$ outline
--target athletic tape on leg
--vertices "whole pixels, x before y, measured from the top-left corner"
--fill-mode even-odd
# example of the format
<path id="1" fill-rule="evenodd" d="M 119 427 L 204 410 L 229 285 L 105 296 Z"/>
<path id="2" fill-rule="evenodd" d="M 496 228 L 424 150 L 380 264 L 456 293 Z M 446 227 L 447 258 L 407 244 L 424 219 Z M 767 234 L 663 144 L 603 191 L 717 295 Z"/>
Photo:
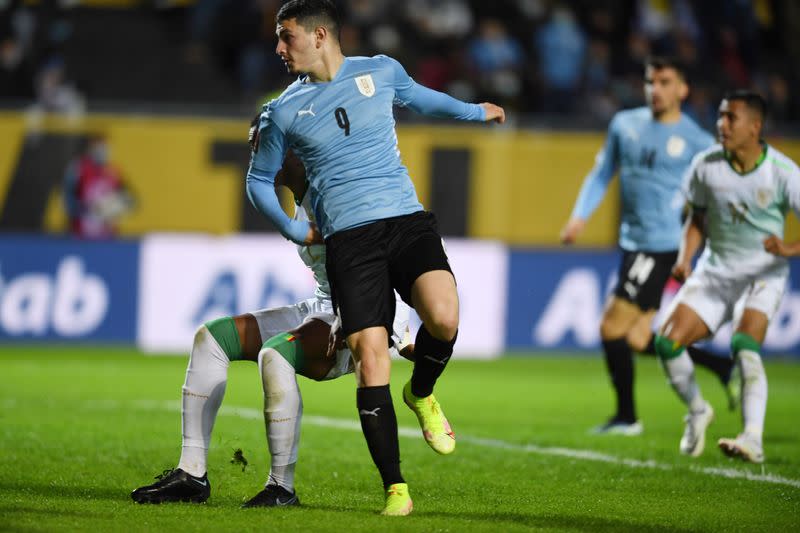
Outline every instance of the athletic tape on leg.
<path id="1" fill-rule="evenodd" d="M 673 359 L 681 354 L 684 348 L 681 344 L 666 337 L 665 336 L 657 335 L 655 339 L 655 346 L 657 354 L 663 359 Z"/>
<path id="2" fill-rule="evenodd" d="M 211 334 L 223 350 L 230 361 L 241 360 L 243 356 L 241 343 L 234 319 L 231 317 L 224 317 L 209 321 L 205 325 Z"/>
<path id="3" fill-rule="evenodd" d="M 753 352 L 760 353 L 761 349 L 761 345 L 753 337 L 746 333 L 742 332 L 735 332 L 731 339 L 731 349 L 734 356 L 741 350 L 748 350 Z"/>
<path id="4" fill-rule="evenodd" d="M 302 346 L 298 339 L 291 333 L 285 332 L 277 335 L 267 340 L 262 346 L 262 348 L 271 348 L 280 353 L 285 360 L 294 368 L 296 372 L 300 372 L 304 368 L 305 356 Z"/>

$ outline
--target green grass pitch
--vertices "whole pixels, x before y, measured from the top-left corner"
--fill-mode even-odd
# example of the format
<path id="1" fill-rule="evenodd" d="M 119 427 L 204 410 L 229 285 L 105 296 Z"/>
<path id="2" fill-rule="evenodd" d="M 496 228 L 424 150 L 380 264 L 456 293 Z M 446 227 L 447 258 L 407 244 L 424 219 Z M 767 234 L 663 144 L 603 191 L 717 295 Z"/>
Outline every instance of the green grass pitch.
<path id="1" fill-rule="evenodd" d="M 302 507 L 241 510 L 238 505 L 261 489 L 268 469 L 259 378 L 254 363 L 232 363 L 225 402 L 214 431 L 209 470 L 212 494 L 208 504 L 134 505 L 129 492 L 178 461 L 180 446 L 180 394 L 186 359 L 177 357 L 146 357 L 133 350 L 115 348 L 2 347 L 0 354 L 0 531 L 277 531 L 524 531 L 796 531 L 800 530 L 800 364 L 777 360 L 768 362 L 769 394 L 763 467 L 723 458 L 715 446 L 717 437 L 734 436 L 740 428 L 739 412 L 727 412 L 722 388 L 710 374 L 699 371 L 701 387 L 718 412 L 703 456 L 694 460 L 678 455 L 683 411 L 653 358 L 637 359 L 637 400 L 646 433 L 637 438 L 588 436 L 586 430 L 609 415 L 612 398 L 601 358 L 551 354 L 546 357 L 510 357 L 488 362 L 453 360 L 437 387 L 437 394 L 460 440 L 454 456 L 439 457 L 425 445 L 413 416 L 399 398 L 412 367 L 403 360 L 394 364 L 392 388 L 398 415 L 403 470 L 416 506 L 412 516 L 388 519 L 377 514 L 382 506 L 382 489 L 357 423 L 353 377 L 320 384 L 300 378 L 306 412 L 296 480 Z M 245 469 L 229 460 L 239 447 L 250 464 Z"/>

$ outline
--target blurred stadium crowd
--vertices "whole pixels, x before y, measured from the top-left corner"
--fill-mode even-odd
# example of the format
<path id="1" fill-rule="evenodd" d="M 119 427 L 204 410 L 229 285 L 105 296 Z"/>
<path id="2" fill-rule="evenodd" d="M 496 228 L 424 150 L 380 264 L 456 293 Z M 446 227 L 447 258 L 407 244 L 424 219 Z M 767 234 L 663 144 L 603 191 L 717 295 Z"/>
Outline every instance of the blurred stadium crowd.
<path id="1" fill-rule="evenodd" d="M 674 54 L 687 66 L 693 91 L 685 109 L 706 127 L 713 125 L 719 96 L 727 88 L 753 87 L 768 97 L 777 122 L 800 122 L 800 100 L 791 97 L 800 90 L 800 2 L 791 0 L 424 0 L 338 0 L 345 18 L 341 39 L 346 55 L 390 54 L 400 60 L 418 82 L 468 101 L 495 101 L 520 114 L 550 114 L 562 119 L 576 116 L 582 125 L 601 124 L 619 109 L 642 104 L 642 60 L 649 54 Z M 6 102 L 35 102 L 49 110 L 78 110 L 97 101 L 191 102 L 252 109 L 270 93 L 283 88 L 290 80 L 275 53 L 274 16 L 282 0 L 164 0 L 158 1 L 0 0 L 0 98 Z"/>

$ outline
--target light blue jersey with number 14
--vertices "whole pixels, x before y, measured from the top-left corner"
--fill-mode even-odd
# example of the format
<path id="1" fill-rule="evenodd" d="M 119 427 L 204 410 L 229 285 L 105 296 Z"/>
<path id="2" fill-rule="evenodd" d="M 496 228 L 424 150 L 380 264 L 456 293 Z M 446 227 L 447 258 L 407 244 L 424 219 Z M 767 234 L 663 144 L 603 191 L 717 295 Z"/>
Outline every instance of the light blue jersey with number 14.
<path id="1" fill-rule="evenodd" d="M 393 105 L 406 106 L 421 114 L 475 121 L 485 121 L 485 112 L 481 106 L 463 102 L 415 83 L 396 60 L 382 55 L 371 57 L 347 57 L 331 82 L 311 83 L 305 75 L 288 87 L 281 96 L 265 105 L 261 115 L 257 139 L 247 177 L 248 193 L 254 205 L 276 225 L 285 237 L 300 243 L 309 231 L 307 222 L 292 220 L 281 211 L 274 189 L 274 177 L 281 167 L 287 149 L 291 148 L 305 166 L 313 214 L 324 238 L 337 232 L 387 218 L 409 214 L 422 210 L 407 170 L 402 164 L 398 147 L 393 112 Z"/>
<path id="2" fill-rule="evenodd" d="M 610 123 L 605 145 L 597 157 L 596 164 L 585 180 L 572 214 L 573 217 L 587 219 L 600 203 L 615 172 L 619 171 L 621 210 L 619 246 L 626 251 L 665 252 L 678 250 L 682 232 L 680 214 L 684 202 L 680 193 L 683 177 L 696 154 L 713 144 L 713 138 L 686 115 L 682 114 L 678 122 L 667 124 L 655 120 L 649 108 L 644 107 L 618 112 Z"/>

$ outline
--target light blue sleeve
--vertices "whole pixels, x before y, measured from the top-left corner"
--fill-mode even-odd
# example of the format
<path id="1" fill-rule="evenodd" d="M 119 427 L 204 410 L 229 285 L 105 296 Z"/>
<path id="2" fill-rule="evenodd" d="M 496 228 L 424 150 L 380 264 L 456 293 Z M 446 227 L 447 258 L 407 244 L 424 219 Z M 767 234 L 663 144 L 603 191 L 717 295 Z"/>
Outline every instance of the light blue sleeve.
<path id="1" fill-rule="evenodd" d="M 617 169 L 618 163 L 618 148 L 616 130 L 616 116 L 610 123 L 605 144 L 596 157 L 595 165 L 586 177 L 580 191 L 571 215 L 572 218 L 588 219 L 598 206 L 602 200 L 609 184 Z"/>
<path id="2" fill-rule="evenodd" d="M 307 221 L 293 220 L 283 211 L 275 190 L 275 177 L 282 166 L 287 147 L 287 142 L 284 134 L 272 118 L 272 111 L 269 104 L 261 116 L 257 137 L 251 157 L 251 161 L 246 180 L 246 186 L 248 197 L 255 208 L 272 222 L 284 237 L 298 244 L 302 244 L 306 239 L 310 226 Z"/>
<path id="3" fill-rule="evenodd" d="M 485 121 L 486 117 L 485 110 L 480 105 L 463 102 L 448 95 L 428 88 L 416 83 L 407 73 L 400 63 L 394 59 L 387 56 L 378 56 L 388 61 L 393 73 L 395 93 L 394 103 L 399 106 L 408 108 L 418 113 L 430 116 L 472 121 Z"/>

